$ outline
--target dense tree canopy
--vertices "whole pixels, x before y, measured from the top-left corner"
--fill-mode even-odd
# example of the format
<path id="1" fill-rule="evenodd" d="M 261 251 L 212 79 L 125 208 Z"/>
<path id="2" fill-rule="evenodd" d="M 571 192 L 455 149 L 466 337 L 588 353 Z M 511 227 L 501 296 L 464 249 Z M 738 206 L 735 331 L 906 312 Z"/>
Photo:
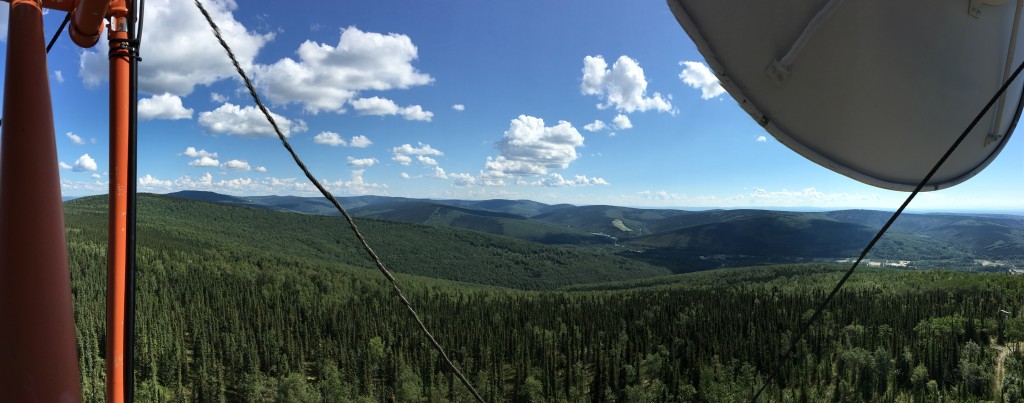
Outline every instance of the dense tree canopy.
<path id="1" fill-rule="evenodd" d="M 191 226 L 181 224 L 198 215 L 193 204 L 158 203 L 144 198 L 140 230 L 136 391 L 141 401 L 467 401 L 470 396 L 438 359 L 377 273 L 368 269 L 362 257 L 337 257 L 352 250 L 345 244 L 332 251 L 343 235 L 318 243 L 317 227 L 244 221 L 250 211 L 232 206 L 213 212 L 225 221 L 203 217 Z M 517 290 L 405 275 L 399 277 L 414 306 L 488 401 L 743 401 L 765 378 L 794 331 L 837 280 L 841 267 L 805 265 L 735 269 L 544 291 Z M 1020 399 L 1024 393 L 1024 357 L 1016 348 L 1024 338 L 1021 310 L 1024 277 L 939 271 L 862 271 L 857 273 L 809 333 L 765 397 L 774 401 L 909 401 L 942 396 L 957 400 Z M 83 390 L 87 401 L 102 401 L 104 378 L 105 227 L 95 228 L 106 207 L 88 201 L 67 206 L 69 248 Z M 521 266 L 547 267 L 563 253 L 584 253 L 526 243 L 510 259 L 522 259 Z M 500 268 L 466 266 L 451 269 L 474 279 Z M 579 283 L 539 274 L 538 288 Z M 396 248 L 387 255 L 407 265 L 417 261 Z M 994 344 L 1002 328 L 1009 350 Z M 440 236 L 467 236 L 449 229 L 435 229 Z M 235 222 L 235 232 L 212 227 Z M 999 309 L 1012 311 L 1001 327 Z M 309 217 L 260 212 L 301 220 Z M 416 230 L 431 233 L 434 229 L 417 225 Z M 441 243 L 421 247 L 443 248 Z"/>

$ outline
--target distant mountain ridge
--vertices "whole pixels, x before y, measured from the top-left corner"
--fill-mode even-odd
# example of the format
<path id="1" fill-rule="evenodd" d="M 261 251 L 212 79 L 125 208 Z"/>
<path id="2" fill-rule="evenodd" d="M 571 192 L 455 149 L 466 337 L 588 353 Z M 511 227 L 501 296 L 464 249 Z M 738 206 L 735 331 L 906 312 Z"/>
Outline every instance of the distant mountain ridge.
<path id="1" fill-rule="evenodd" d="M 462 229 L 368 219 L 360 219 L 359 224 L 362 233 L 391 270 L 398 273 L 486 285 L 529 290 L 553 289 L 569 285 L 634 279 L 671 274 L 669 269 L 619 255 L 609 250 L 562 245 L 549 245 Z M 200 251 L 235 256 L 264 255 L 263 259 L 252 262 L 250 269 L 278 265 L 289 266 L 288 259 L 304 260 L 323 267 L 376 269 L 349 229 L 336 217 L 286 212 L 240 205 L 246 198 L 225 198 L 210 194 L 191 194 L 198 197 L 229 202 L 189 200 L 161 195 L 141 194 L 139 198 L 138 243 L 143 255 L 168 251 Z M 103 242 L 106 238 L 107 197 L 91 196 L 68 201 L 64 206 L 65 221 L 70 231 L 86 240 Z"/>
<path id="2" fill-rule="evenodd" d="M 681 271 L 729 264 L 708 260 L 708 256 L 732 256 L 748 264 L 807 259 L 841 258 L 856 255 L 890 216 L 889 212 L 866 210 L 845 210 L 818 212 L 798 212 L 748 209 L 692 211 L 667 209 L 644 209 L 604 205 L 580 206 L 565 204 L 551 205 L 529 200 L 437 200 L 379 196 L 355 196 L 338 198 L 352 215 L 365 218 L 466 229 L 542 243 L 613 247 L 621 254 Z M 904 213 L 872 254 L 883 259 L 945 261 L 958 265 L 970 263 L 974 259 L 1001 259 L 1013 262 L 1024 261 L 1024 216 L 989 214 Z M 338 215 L 333 206 L 321 198 L 286 196 L 235 197 L 211 192 L 188 191 L 168 194 L 173 197 L 304 214 Z"/>

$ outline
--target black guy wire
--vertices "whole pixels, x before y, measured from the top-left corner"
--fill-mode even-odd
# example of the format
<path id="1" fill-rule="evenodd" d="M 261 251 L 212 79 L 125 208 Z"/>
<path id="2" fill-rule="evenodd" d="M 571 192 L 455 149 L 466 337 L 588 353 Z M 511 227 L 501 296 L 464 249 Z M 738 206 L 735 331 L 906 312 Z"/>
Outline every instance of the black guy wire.
<path id="1" fill-rule="evenodd" d="M 56 33 L 52 36 L 46 48 L 46 53 L 48 53 L 55 43 L 59 36 L 63 31 L 70 20 L 72 13 L 68 12 Z"/>
<path id="2" fill-rule="evenodd" d="M 128 160 L 127 175 L 129 179 L 127 188 L 126 241 L 125 260 L 126 264 L 124 338 L 124 371 L 125 377 L 123 385 L 125 403 L 134 403 L 136 326 L 136 299 L 137 257 L 136 253 L 137 235 L 137 146 L 138 132 L 137 128 L 138 84 L 138 64 L 141 59 L 138 56 L 141 33 L 141 10 L 145 0 L 131 0 L 127 23 L 128 35 L 129 86 L 128 137 Z"/>
<path id="3" fill-rule="evenodd" d="M 771 374 L 753 396 L 750 401 L 755 403 L 764 390 L 778 375 L 782 367 L 796 349 L 797 344 L 807 332 L 812 324 L 820 317 L 826 307 L 840 290 L 861 262 L 911 202 L 925 186 L 991 108 L 1004 93 L 1010 85 L 1024 69 L 1024 63 L 1021 63 L 1012 74 L 1002 85 L 955 141 L 941 157 L 874 237 L 862 251 L 857 259 L 822 302 L 818 306 L 811 317 L 802 325 L 799 332 L 792 338 L 789 348 L 780 358 Z"/>
<path id="4" fill-rule="evenodd" d="M 260 100 L 252 83 L 238 62 L 230 47 L 223 38 L 217 26 L 199 0 L 193 1 L 209 23 L 216 37 L 227 53 L 255 102 L 274 129 L 279 139 L 308 179 L 334 206 L 343 216 L 356 237 L 364 249 L 372 259 L 379 270 L 387 279 L 401 301 L 432 345 L 440 354 L 447 365 L 480 403 L 485 401 L 449 357 L 440 343 L 436 340 L 414 309 L 399 287 L 397 281 L 367 242 L 352 218 L 336 199 L 310 172 L 293 149 L 279 128 L 269 111 Z"/>

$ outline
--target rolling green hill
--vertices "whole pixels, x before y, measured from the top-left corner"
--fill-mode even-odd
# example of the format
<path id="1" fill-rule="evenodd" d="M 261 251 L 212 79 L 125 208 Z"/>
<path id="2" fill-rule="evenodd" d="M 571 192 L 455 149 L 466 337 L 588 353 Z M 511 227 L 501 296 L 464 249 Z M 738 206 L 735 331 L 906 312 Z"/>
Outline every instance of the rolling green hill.
<path id="1" fill-rule="evenodd" d="M 566 227 L 528 219 L 518 215 L 507 213 L 463 208 L 425 201 L 417 202 L 383 203 L 353 209 L 351 213 L 355 216 L 390 221 L 432 225 L 454 228 L 460 228 L 547 244 L 593 245 L 614 243 L 614 239 L 606 236 L 597 235 Z"/>
<path id="2" fill-rule="evenodd" d="M 1018 258 L 1024 255 L 1024 217 L 1010 215 L 962 214 L 908 214 L 900 217 L 894 224 L 892 230 L 901 233 L 911 234 L 947 244 L 956 249 L 976 254 L 981 257 L 998 258 Z M 880 228 L 889 217 L 890 213 L 862 210 L 847 210 L 824 213 L 827 217 L 845 222 L 858 223 L 874 229 Z"/>
<path id="3" fill-rule="evenodd" d="M 641 209 L 613 206 L 598 205 L 594 206 L 564 207 L 532 217 L 540 221 L 576 228 L 591 232 L 599 232 L 621 238 L 640 236 L 654 231 L 648 227 L 650 223 L 670 217 L 693 213 L 681 210 L 667 210 Z"/>
<path id="4" fill-rule="evenodd" d="M 745 218 L 688 226 L 633 239 L 633 244 L 663 248 L 684 249 L 695 253 L 795 257 L 826 257 L 855 255 L 875 234 L 868 228 L 860 225 L 817 219 L 806 219 L 796 216 L 773 215 Z"/>
<path id="5" fill-rule="evenodd" d="M 526 200 L 508 200 L 502 199 L 480 200 L 431 200 L 384 196 L 367 195 L 363 196 L 338 197 L 339 202 L 347 209 L 354 210 L 369 206 L 374 207 L 390 206 L 386 208 L 394 209 L 404 204 L 412 206 L 423 203 L 429 203 L 482 211 L 510 214 L 523 217 L 532 217 L 539 214 L 567 207 L 576 207 L 566 204 L 552 205 Z M 309 197 L 293 196 L 259 196 L 239 197 L 226 195 L 205 191 L 181 191 L 167 194 L 167 196 L 199 201 L 205 201 L 239 205 L 272 210 L 280 210 L 308 214 L 339 215 L 331 203 L 320 196 Z"/>
<path id="6" fill-rule="evenodd" d="M 184 199 L 206 202 L 257 208 L 276 211 L 298 212 L 286 207 L 273 204 L 268 204 L 258 200 L 258 197 L 240 197 L 227 195 L 206 191 L 180 191 L 172 194 L 173 197 Z"/>
<path id="7" fill-rule="evenodd" d="M 364 219 L 358 221 L 367 239 L 392 270 L 398 272 L 466 282 L 524 289 L 549 289 L 571 284 L 647 277 L 669 273 L 666 269 L 596 249 L 551 246 L 461 229 Z M 262 209 L 193 201 L 169 197 L 143 194 L 139 199 L 139 245 L 156 249 L 198 249 L 221 250 L 225 253 L 242 254 L 252 251 L 276 251 L 283 255 L 299 256 L 328 264 L 372 268 L 363 250 L 356 244 L 349 228 L 336 217 L 275 212 Z M 69 225 L 95 239 L 106 239 L 106 197 L 88 197 L 65 202 L 65 215 Z"/>
<path id="8" fill-rule="evenodd" d="M 530 218 L 543 213 L 566 207 L 571 205 L 550 205 L 528 200 L 514 200 L 493 199 L 489 200 L 470 201 L 468 200 L 441 200 L 440 203 L 457 207 L 472 209 L 513 214 L 519 216 Z"/>
<path id="9" fill-rule="evenodd" d="M 865 210 L 845 210 L 826 212 L 795 212 L 747 209 L 694 211 L 598 206 L 551 205 L 525 200 L 428 200 L 378 196 L 361 196 L 340 199 L 353 215 L 383 220 L 465 229 L 534 242 L 604 248 L 628 259 L 642 261 L 678 272 L 686 272 L 720 267 L 850 258 L 855 255 L 890 216 L 889 212 Z M 907 214 L 901 216 L 870 257 L 900 261 L 924 262 L 925 267 L 948 267 L 982 269 L 975 260 L 999 260 L 1001 265 L 1024 263 L 1024 217 L 992 214 Z M 288 196 L 232 197 L 203 192 L 180 192 L 173 196 L 280 211 L 294 211 L 309 214 L 337 214 L 323 199 Z"/>
<path id="10" fill-rule="evenodd" d="M 725 254 L 776 257 L 810 257 L 825 258 L 841 256 L 853 256 L 859 253 L 875 234 L 877 229 L 863 225 L 819 218 L 815 215 L 782 212 L 747 211 L 737 213 L 729 220 L 688 226 L 633 239 L 629 243 L 658 248 L 674 248 L 700 254 Z M 901 250 L 916 259 L 923 255 L 944 256 L 959 255 L 945 242 L 899 232 L 891 232 L 875 247 L 876 254 L 899 254 Z"/>
<path id="11" fill-rule="evenodd" d="M 712 210 L 673 215 L 665 218 L 654 221 L 649 224 L 649 228 L 652 234 L 674 230 L 681 228 L 739 220 L 745 220 L 757 218 L 770 218 L 783 220 L 794 217 L 799 217 L 805 213 L 800 213 L 776 211 L 744 209 L 737 209 L 735 210 Z"/>

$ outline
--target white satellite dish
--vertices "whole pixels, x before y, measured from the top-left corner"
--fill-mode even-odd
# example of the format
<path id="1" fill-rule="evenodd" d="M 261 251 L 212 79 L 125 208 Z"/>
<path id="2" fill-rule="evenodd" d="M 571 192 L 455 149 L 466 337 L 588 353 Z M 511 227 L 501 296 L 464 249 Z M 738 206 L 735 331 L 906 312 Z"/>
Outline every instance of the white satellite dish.
<path id="1" fill-rule="evenodd" d="M 724 87 L 754 119 L 783 144 L 816 163 L 872 186 L 905 191 L 913 190 L 1024 58 L 1018 31 L 1024 0 L 931 0 L 861 1 L 667 0 L 675 16 L 710 65 Z M 1017 79 L 924 188 L 935 190 L 959 184 L 983 170 L 1004 147 L 1021 114 L 1023 84 Z"/>

